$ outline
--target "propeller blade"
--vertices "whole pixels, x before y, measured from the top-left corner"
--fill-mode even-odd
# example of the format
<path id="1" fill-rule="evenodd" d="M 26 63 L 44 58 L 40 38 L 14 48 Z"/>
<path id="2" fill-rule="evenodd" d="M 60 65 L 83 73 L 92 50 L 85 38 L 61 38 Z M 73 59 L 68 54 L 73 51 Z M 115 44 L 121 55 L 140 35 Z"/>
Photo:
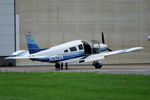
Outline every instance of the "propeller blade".
<path id="1" fill-rule="evenodd" d="M 102 31 L 102 43 L 105 44 L 105 42 L 104 33 Z M 107 47 L 108 52 L 109 51 L 111 51 L 113 50 Z"/>
<path id="2" fill-rule="evenodd" d="M 105 44 L 104 33 L 102 31 L 102 43 Z"/>
<path id="3" fill-rule="evenodd" d="M 108 48 L 107 49 L 108 51 L 112 51 L 112 49 Z"/>

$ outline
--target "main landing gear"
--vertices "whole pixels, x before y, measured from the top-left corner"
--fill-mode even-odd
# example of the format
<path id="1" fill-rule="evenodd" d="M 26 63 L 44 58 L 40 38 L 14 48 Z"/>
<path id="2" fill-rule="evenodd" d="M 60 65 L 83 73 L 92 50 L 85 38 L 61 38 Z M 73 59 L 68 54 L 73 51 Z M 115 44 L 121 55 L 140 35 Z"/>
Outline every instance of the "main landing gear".
<path id="1" fill-rule="evenodd" d="M 94 61 L 92 65 L 97 69 L 98 69 L 102 68 L 103 64 L 98 62 L 96 62 Z"/>
<path id="2" fill-rule="evenodd" d="M 55 63 L 55 68 L 58 69 L 63 69 L 63 63 L 59 64 L 61 63 Z M 65 68 L 68 69 L 68 63 L 65 63 Z"/>
<path id="3" fill-rule="evenodd" d="M 96 62 L 94 61 L 92 65 L 97 69 L 98 69 L 102 68 L 103 64 L 98 62 Z M 58 69 L 63 69 L 64 64 L 62 63 L 55 63 L 55 68 Z M 68 63 L 65 63 L 65 68 L 68 69 Z"/>

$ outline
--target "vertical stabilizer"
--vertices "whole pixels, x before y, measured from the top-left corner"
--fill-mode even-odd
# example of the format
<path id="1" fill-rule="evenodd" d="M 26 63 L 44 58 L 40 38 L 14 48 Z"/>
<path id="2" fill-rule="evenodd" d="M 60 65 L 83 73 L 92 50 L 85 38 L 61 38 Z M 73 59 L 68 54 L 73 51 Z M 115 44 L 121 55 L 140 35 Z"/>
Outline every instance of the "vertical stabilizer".
<path id="1" fill-rule="evenodd" d="M 26 41 L 28 49 L 30 54 L 40 52 L 38 51 L 46 50 L 44 49 L 40 49 L 39 47 L 34 40 L 30 34 L 30 33 L 29 31 L 26 35 Z"/>

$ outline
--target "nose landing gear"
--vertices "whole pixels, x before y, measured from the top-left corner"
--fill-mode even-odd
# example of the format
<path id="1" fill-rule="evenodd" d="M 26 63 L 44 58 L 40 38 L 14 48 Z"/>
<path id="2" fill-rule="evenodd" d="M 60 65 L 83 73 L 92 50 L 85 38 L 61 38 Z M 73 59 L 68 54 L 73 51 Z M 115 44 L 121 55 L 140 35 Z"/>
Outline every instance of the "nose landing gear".
<path id="1" fill-rule="evenodd" d="M 102 68 L 103 64 L 98 62 L 96 62 L 94 61 L 92 65 L 97 69 L 98 69 Z"/>

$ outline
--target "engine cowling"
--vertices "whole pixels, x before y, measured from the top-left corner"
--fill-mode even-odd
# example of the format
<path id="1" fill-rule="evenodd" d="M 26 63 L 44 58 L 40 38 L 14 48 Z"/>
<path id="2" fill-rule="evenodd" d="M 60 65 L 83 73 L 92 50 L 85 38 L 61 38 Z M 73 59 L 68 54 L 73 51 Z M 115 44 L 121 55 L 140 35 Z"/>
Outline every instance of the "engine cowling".
<path id="1" fill-rule="evenodd" d="M 101 52 L 106 51 L 108 46 L 105 44 L 93 44 L 93 53 L 96 54 Z"/>

